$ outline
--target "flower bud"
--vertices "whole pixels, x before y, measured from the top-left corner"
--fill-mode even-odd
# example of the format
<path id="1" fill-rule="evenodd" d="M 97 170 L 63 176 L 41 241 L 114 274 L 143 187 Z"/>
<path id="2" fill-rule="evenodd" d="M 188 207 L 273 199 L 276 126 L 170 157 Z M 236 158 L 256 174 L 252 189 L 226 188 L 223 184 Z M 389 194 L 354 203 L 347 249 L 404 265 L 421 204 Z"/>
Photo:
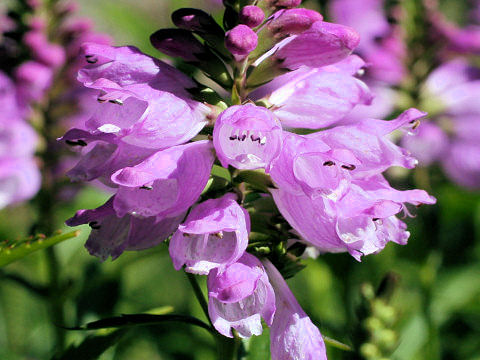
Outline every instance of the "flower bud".
<path id="1" fill-rule="evenodd" d="M 200 33 L 222 33 L 223 36 L 223 31 L 221 28 L 212 17 L 212 16 L 203 11 L 198 9 L 188 8 L 181 8 L 172 13 L 172 20 L 175 25 L 180 28 L 183 29 Z"/>
<path id="2" fill-rule="evenodd" d="M 198 55 L 203 54 L 205 50 L 204 46 L 195 38 L 191 32 L 183 29 L 161 29 L 150 35 L 150 41 L 155 48 L 167 55 L 174 57 L 179 57 L 187 61 L 198 61 L 199 59 Z"/>
<path id="3" fill-rule="evenodd" d="M 240 23 L 244 24 L 249 27 L 252 28 L 256 27 L 262 23 L 265 17 L 265 15 L 262 9 L 256 6 L 250 5 L 242 8 L 239 15 L 239 19 Z"/>
<path id="4" fill-rule="evenodd" d="M 256 48 L 258 42 L 258 38 L 257 34 L 246 25 L 240 24 L 242 25 L 238 25 L 231 30 L 226 33 L 225 42 L 226 47 L 232 54 L 241 56 L 245 56 L 247 55 Z"/>
<path id="5" fill-rule="evenodd" d="M 271 6 L 274 6 L 278 8 L 293 8 L 298 6 L 301 4 L 301 0 L 269 0 L 269 4 L 270 2 Z"/>
<path id="6" fill-rule="evenodd" d="M 300 8 L 298 9 L 294 9 L 282 10 L 276 13 L 273 19 L 268 23 L 267 27 L 274 36 L 281 37 L 301 33 L 309 29 L 314 22 L 323 20 L 322 15 L 313 10 Z"/>

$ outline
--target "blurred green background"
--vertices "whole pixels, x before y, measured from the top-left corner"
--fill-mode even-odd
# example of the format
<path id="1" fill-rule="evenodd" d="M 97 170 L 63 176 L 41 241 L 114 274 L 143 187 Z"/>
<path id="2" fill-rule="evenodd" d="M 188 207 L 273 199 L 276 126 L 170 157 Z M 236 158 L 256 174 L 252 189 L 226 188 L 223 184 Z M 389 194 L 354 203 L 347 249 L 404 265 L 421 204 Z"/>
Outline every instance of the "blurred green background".
<path id="1" fill-rule="evenodd" d="M 431 169 L 429 173 L 431 188 L 426 189 L 439 200 L 437 205 L 419 208 L 415 218 L 406 219 L 411 235 L 408 246 L 389 244 L 381 254 L 368 256 L 360 264 L 347 254 L 326 254 L 315 260 L 305 260 L 306 268 L 288 282 L 300 303 L 324 335 L 350 345 L 369 341 L 386 348 L 395 348 L 390 358 L 399 360 L 438 359 L 480 360 L 480 194 L 466 191 L 446 181 L 439 169 Z M 174 270 L 164 244 L 143 252 L 126 252 L 118 260 L 101 263 L 87 253 L 83 246 L 89 231 L 87 227 L 83 227 L 81 237 L 56 245 L 61 264 L 61 277 L 68 283 L 61 295 L 66 299 L 66 325 L 72 326 L 123 313 L 139 313 L 166 306 L 172 306 L 175 313 L 190 314 L 204 319 L 185 275 Z M 14 273 L 36 284 L 47 282 L 45 251 L 39 251 L 6 267 L 0 272 L 0 360 L 50 359 L 54 345 L 54 329 L 43 296 L 9 278 Z M 93 18 L 97 30 L 112 35 L 117 45 L 132 44 L 148 53 L 159 56 L 148 42 L 149 34 L 161 27 L 171 26 L 169 15 L 174 9 L 187 6 L 204 7 L 205 1 L 128 0 L 79 0 L 80 14 Z M 169 323 L 164 325 L 138 327 L 124 334 L 121 340 L 102 354 L 99 359 L 215 359 L 214 339 L 205 331 L 185 324 Z M 0 211 L 0 239 L 15 239 L 26 235 L 30 225 L 34 222 L 32 209 L 25 205 Z M 96 189 L 84 189 L 71 204 L 65 205 L 57 215 L 57 228 L 78 209 L 98 207 L 108 196 Z M 247 346 L 249 360 L 269 360 L 269 342 L 267 329 L 261 337 L 251 339 Z M 352 353 L 327 346 L 327 352 L 330 360 L 359 358 Z M 80 344 L 88 334 L 84 332 L 68 331 L 67 344 Z M 378 297 L 369 300 L 369 286 L 377 290 L 386 277 L 388 290 L 383 286 Z M 401 186 L 417 186 L 418 175 L 400 181 Z M 451 2 L 455 18 L 458 6 Z"/>

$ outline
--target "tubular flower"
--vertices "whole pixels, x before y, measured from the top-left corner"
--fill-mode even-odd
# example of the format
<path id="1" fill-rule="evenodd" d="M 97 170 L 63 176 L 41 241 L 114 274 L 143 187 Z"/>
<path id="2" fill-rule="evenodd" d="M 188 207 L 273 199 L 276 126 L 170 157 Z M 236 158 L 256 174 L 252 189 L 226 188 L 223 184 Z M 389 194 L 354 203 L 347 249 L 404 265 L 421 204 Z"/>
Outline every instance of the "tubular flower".
<path id="1" fill-rule="evenodd" d="M 178 70 L 160 61 L 143 54 L 135 47 L 122 47 L 116 48 L 98 44 L 88 43 L 83 46 L 83 53 L 89 65 L 80 71 L 78 78 L 86 87 L 100 90 L 97 110 L 86 123 L 86 129 L 93 133 L 110 133 L 120 138 L 122 142 L 144 148 L 161 149 L 186 142 L 198 133 L 205 124 L 209 108 L 193 99 L 186 89 L 195 87 L 195 83 Z"/>
<path id="2" fill-rule="evenodd" d="M 261 87 L 252 95 L 256 98 L 264 98 L 274 106 L 270 109 L 280 121 L 284 127 L 318 129 L 330 126 L 342 119 L 358 104 L 370 104 L 373 97 L 365 83 L 355 77 L 356 73 L 364 66 L 364 62 L 358 57 L 353 55 L 333 65 L 313 69 L 305 67 L 281 76 Z"/>
<path id="3" fill-rule="evenodd" d="M 216 268 L 209 273 L 207 282 L 209 299 L 208 310 L 210 318 L 215 328 L 224 336 L 232 337 L 232 327 L 243 337 L 249 337 L 253 335 L 260 335 L 262 331 L 261 317 L 271 327 L 275 310 L 275 295 L 262 263 L 252 255 L 245 253 L 238 261 L 223 268 Z"/>
<path id="4" fill-rule="evenodd" d="M 270 111 L 262 107 L 251 104 L 242 105 L 232 106 L 220 114 L 216 121 L 213 136 L 213 141 L 218 157 L 224 167 L 231 165 L 239 169 L 253 169 L 264 168 L 269 169 L 272 163 L 278 156 L 281 150 L 282 138 L 282 131 L 280 123 Z"/>
<path id="5" fill-rule="evenodd" d="M 123 217 L 117 217 L 113 208 L 114 196 L 103 205 L 96 209 L 90 210 L 80 210 L 70 219 L 65 223 L 70 226 L 77 226 L 83 224 L 89 224 L 92 230 L 88 239 L 85 245 L 90 254 L 97 256 L 103 261 L 110 256 L 114 259 L 118 257 L 124 250 L 140 250 L 154 246 L 166 239 L 176 228 L 183 218 L 185 213 L 176 216 L 163 218 L 159 217 L 155 217 L 141 218 L 128 215 Z"/>
<path id="6" fill-rule="evenodd" d="M 227 194 L 220 198 L 208 200 L 193 208 L 184 223 L 180 225 L 170 241 L 169 250 L 175 269 L 179 270 L 185 263 L 187 272 L 207 275 L 211 269 L 228 265 L 238 260 L 243 254 L 248 244 L 249 222 L 248 212 L 236 203 L 234 194 Z"/>
<path id="7" fill-rule="evenodd" d="M 270 327 L 270 345 L 272 360 L 295 360 L 299 359 L 310 360 L 327 360 L 325 345 L 320 332 L 300 306 L 285 281 L 282 276 L 271 262 L 264 260 L 264 265 L 271 283 L 275 291 L 276 306 L 276 310 L 272 325 Z"/>
<path id="8" fill-rule="evenodd" d="M 129 214 L 146 217 L 155 216 L 175 216 L 183 212 L 196 202 L 208 180 L 214 159 L 210 142 L 206 141 L 200 141 L 170 148 L 156 153 L 137 165 L 120 169 L 112 175 L 112 182 L 119 187 L 113 203 L 114 208 L 118 216 Z"/>

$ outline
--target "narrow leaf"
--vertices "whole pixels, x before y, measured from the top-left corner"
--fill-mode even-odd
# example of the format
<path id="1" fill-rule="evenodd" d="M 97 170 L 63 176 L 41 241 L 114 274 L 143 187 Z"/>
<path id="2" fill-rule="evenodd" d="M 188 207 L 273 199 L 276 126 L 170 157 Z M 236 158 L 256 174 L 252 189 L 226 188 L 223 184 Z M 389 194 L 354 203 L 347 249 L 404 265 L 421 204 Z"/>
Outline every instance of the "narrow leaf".
<path id="1" fill-rule="evenodd" d="M 348 345 L 341 342 L 332 338 L 325 336 L 323 336 L 323 339 L 325 343 L 333 347 L 337 348 L 341 350 L 348 351 L 352 351 L 352 348 Z"/>
<path id="2" fill-rule="evenodd" d="M 78 327 L 66 328 L 70 330 L 90 330 L 110 328 L 117 328 L 135 326 L 155 325 L 167 322 L 181 322 L 200 327 L 212 332 L 213 330 L 209 325 L 194 317 L 183 315 L 173 314 L 165 315 L 143 314 L 122 314 L 121 316 L 111 317 L 88 323 L 86 325 Z"/>
<path id="3" fill-rule="evenodd" d="M 10 263 L 20 259 L 38 250 L 47 248 L 69 239 L 77 237 L 80 233 L 78 230 L 71 232 L 57 235 L 47 238 L 42 235 L 38 235 L 35 237 L 18 241 L 6 241 L 0 242 L 0 268 Z"/>
<path id="4" fill-rule="evenodd" d="M 74 345 L 70 346 L 66 351 L 59 355 L 54 356 L 51 360 L 95 360 L 109 348 L 119 341 L 125 333 L 125 330 L 117 330 L 104 335 L 88 336 L 83 342 L 76 346 Z"/>

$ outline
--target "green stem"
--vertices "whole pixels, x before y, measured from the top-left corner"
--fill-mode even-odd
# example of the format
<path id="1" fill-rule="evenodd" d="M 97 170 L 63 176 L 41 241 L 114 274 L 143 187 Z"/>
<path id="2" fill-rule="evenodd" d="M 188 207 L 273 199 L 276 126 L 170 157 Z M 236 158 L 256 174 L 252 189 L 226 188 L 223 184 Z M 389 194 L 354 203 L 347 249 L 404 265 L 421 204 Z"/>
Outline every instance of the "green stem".
<path id="1" fill-rule="evenodd" d="M 239 348 L 241 344 L 241 341 L 237 334 L 234 331 L 234 337 L 232 338 L 225 337 L 218 333 L 215 333 L 214 336 L 217 346 L 217 352 L 219 360 L 237 360 L 238 358 Z M 213 325 L 210 319 L 208 312 L 208 304 L 198 283 L 194 274 L 186 272 L 185 273 L 191 285 L 195 295 L 202 309 L 210 324 L 213 329 Z"/>
<path id="2" fill-rule="evenodd" d="M 185 272 L 186 275 L 188 279 L 196 297 L 202 309 L 210 324 L 211 325 L 213 326 L 210 319 L 208 312 L 208 304 L 198 283 L 196 279 L 195 275 L 191 274 L 192 273 Z"/>
<path id="3" fill-rule="evenodd" d="M 64 349 L 65 345 L 65 329 L 61 327 L 65 324 L 64 310 L 63 289 L 61 288 L 61 284 L 59 276 L 60 267 L 54 246 L 46 249 L 46 256 L 49 275 L 49 310 L 51 314 L 51 318 L 53 322 L 56 342 L 56 350 L 60 351 Z"/>
<path id="4" fill-rule="evenodd" d="M 237 360 L 238 358 L 239 349 L 241 342 L 240 338 L 235 333 L 233 338 L 229 338 L 218 334 L 216 335 L 217 347 L 217 354 L 219 360 Z"/>

